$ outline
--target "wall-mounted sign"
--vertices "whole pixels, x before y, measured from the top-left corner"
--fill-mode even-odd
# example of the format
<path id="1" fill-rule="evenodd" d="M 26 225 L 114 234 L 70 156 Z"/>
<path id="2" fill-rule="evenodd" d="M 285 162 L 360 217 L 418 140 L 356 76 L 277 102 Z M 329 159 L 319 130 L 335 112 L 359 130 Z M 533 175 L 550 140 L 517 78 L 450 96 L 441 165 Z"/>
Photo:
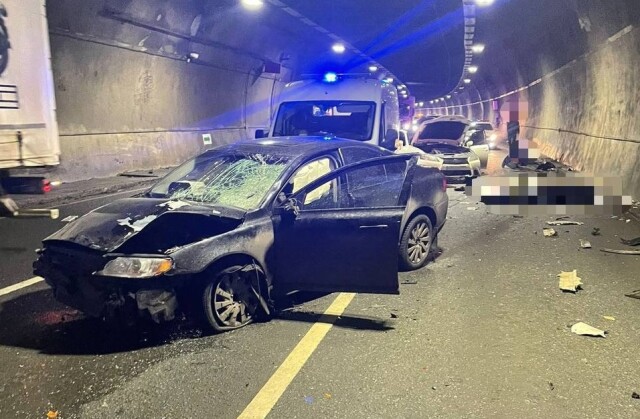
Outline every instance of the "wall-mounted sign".
<path id="1" fill-rule="evenodd" d="M 203 144 L 206 145 L 211 145 L 212 143 L 212 139 L 211 134 L 202 134 Z"/>

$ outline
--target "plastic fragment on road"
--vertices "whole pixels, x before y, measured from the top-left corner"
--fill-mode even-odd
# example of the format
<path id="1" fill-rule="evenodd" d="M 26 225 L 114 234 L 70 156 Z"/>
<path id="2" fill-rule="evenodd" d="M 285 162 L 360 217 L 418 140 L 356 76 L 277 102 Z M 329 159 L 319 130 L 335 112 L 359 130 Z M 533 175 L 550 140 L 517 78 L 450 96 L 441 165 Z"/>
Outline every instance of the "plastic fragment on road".
<path id="1" fill-rule="evenodd" d="M 600 233 L 600 228 L 594 227 L 591 233 L 594 236 L 598 236 L 602 233 Z"/>
<path id="2" fill-rule="evenodd" d="M 308 404 L 312 404 L 314 401 L 314 397 L 312 396 L 306 396 L 305 398 L 304 396 L 304 401 Z"/>
<path id="3" fill-rule="evenodd" d="M 635 237 L 637 238 L 629 239 L 620 238 L 620 240 L 623 244 L 631 246 L 635 246 L 640 245 L 640 237 Z"/>
<path id="4" fill-rule="evenodd" d="M 583 283 L 581 282 L 581 278 L 577 276 L 577 270 L 574 270 L 570 272 L 562 272 L 557 275 L 559 279 L 559 288 L 563 291 L 571 292 L 575 293 L 582 288 Z"/>
<path id="5" fill-rule="evenodd" d="M 571 332 L 578 335 L 584 336 L 601 337 L 606 338 L 606 331 L 601 330 L 582 322 L 574 324 L 571 328 Z"/>
<path id="6" fill-rule="evenodd" d="M 634 391 L 635 392 L 633 392 L 631 397 L 634 399 L 640 399 L 640 394 Z"/>
<path id="7" fill-rule="evenodd" d="M 75 220 L 80 217 L 76 215 L 72 215 L 74 216 L 68 216 L 61 220 L 61 222 L 64 222 L 69 223 L 75 221 Z"/>
<path id="8" fill-rule="evenodd" d="M 640 255 L 640 250 L 628 250 L 616 249 L 602 248 L 601 251 L 603 252 L 615 254 L 628 255 Z"/>
<path id="9" fill-rule="evenodd" d="M 50 410 L 47 413 L 47 419 L 57 419 L 58 417 L 58 411 L 54 411 Z"/>
<path id="10" fill-rule="evenodd" d="M 576 225 L 584 225 L 584 223 L 582 222 L 570 220 L 559 220 L 555 221 L 547 221 L 546 223 L 547 225 L 556 226 Z"/>
<path id="11" fill-rule="evenodd" d="M 614 318 L 616 317 L 610 316 L 608 316 L 606 315 L 602 317 L 606 320 L 613 321 L 617 320 Z"/>
<path id="12" fill-rule="evenodd" d="M 478 209 L 477 207 L 467 207 L 467 210 L 474 211 Z"/>
<path id="13" fill-rule="evenodd" d="M 543 231 L 544 237 L 552 237 L 557 236 L 557 233 L 555 229 L 551 228 L 543 228 Z"/>
<path id="14" fill-rule="evenodd" d="M 624 295 L 627 297 L 633 298 L 637 299 L 640 299 L 640 290 L 636 290 L 632 292 Z"/>
<path id="15" fill-rule="evenodd" d="M 582 239 L 580 239 L 580 247 L 585 249 L 589 249 L 592 248 L 590 241 Z"/>
<path id="16" fill-rule="evenodd" d="M 329 393 L 324 393 L 323 396 L 325 400 L 330 400 L 332 397 L 333 396 Z"/>

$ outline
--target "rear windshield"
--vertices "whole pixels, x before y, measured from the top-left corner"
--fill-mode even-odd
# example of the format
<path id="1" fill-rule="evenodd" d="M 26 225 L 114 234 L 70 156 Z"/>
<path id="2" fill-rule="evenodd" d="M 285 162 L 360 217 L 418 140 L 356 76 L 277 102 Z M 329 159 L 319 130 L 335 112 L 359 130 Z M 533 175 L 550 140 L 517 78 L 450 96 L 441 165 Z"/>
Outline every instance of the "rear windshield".
<path id="1" fill-rule="evenodd" d="M 301 101 L 299 102 L 285 102 L 280 105 L 274 129 L 274 136 L 324 136 L 328 135 L 355 140 L 366 141 L 372 138 L 376 105 L 372 102 L 350 101 Z"/>
<path id="2" fill-rule="evenodd" d="M 434 139 L 457 140 L 461 138 L 466 127 L 466 124 L 460 122 L 450 121 L 443 121 L 428 124 L 423 128 L 419 135 L 419 139 Z"/>

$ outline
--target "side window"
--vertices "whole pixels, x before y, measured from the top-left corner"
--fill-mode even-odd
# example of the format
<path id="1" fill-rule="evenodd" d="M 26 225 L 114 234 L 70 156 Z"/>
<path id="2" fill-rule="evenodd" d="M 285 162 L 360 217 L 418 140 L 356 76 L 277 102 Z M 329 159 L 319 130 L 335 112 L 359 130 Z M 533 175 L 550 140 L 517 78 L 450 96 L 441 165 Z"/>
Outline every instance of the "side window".
<path id="1" fill-rule="evenodd" d="M 374 158 L 381 157 L 384 155 L 379 151 L 374 149 L 359 147 L 346 147 L 340 149 L 345 165 L 347 165 Z"/>
<path id="2" fill-rule="evenodd" d="M 308 163 L 300 168 L 298 170 L 293 176 L 291 181 L 293 184 L 293 193 L 297 192 L 305 186 L 335 169 L 335 165 L 332 159 L 324 157 Z M 328 184 L 323 187 L 314 189 L 313 193 L 307 193 L 305 204 L 309 203 L 322 198 L 331 193 L 330 186 Z"/>
<path id="3" fill-rule="evenodd" d="M 339 184 L 337 179 L 333 179 L 315 188 L 307 193 L 303 201 L 302 210 L 366 208 L 381 208 L 398 206 L 404 182 L 407 165 L 405 161 L 401 161 L 354 169 L 345 172 L 346 182 L 343 175 Z"/>

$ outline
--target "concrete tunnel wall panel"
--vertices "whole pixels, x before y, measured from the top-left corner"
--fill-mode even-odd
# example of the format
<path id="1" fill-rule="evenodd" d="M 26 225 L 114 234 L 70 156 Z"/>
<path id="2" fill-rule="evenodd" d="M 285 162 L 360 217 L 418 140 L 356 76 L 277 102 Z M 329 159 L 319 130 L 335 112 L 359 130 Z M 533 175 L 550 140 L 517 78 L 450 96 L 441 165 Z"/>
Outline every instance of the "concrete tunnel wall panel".
<path id="1" fill-rule="evenodd" d="M 254 129 L 267 127 L 271 113 L 271 97 L 290 76 L 291 69 L 283 67 L 280 74 L 262 73 L 264 62 L 260 58 L 277 60 L 287 43 L 286 36 L 263 26 L 255 26 L 253 31 L 237 31 L 246 15 L 232 8 L 218 10 L 215 5 L 201 6 L 195 1 L 180 2 L 180 7 L 168 1 L 113 2 L 96 0 L 49 2 L 48 9 L 58 121 L 61 137 L 62 164 L 53 173 L 65 181 L 107 176 L 127 171 L 173 166 L 209 147 L 253 137 Z M 159 29 L 154 30 L 105 17 L 105 12 L 115 10 L 126 18 L 155 25 Z M 164 30 L 182 34 L 197 33 L 198 43 L 162 33 Z M 185 58 L 194 50 L 200 54 L 199 61 L 188 63 Z M 212 146 L 203 144 L 202 134 L 212 135 Z M 193 24 L 198 15 L 200 24 Z"/>

